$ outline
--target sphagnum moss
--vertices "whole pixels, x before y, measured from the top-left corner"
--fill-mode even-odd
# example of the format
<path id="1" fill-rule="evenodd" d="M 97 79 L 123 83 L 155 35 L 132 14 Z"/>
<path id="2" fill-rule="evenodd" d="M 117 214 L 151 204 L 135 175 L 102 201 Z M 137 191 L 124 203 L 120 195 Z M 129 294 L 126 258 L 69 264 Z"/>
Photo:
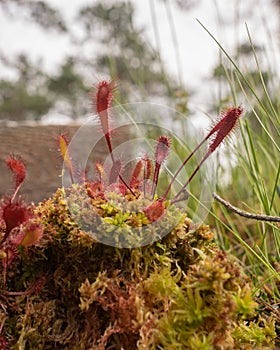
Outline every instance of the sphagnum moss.
<path id="1" fill-rule="evenodd" d="M 272 349 L 276 338 L 274 321 L 258 312 L 258 305 L 253 299 L 251 282 L 241 269 L 226 253 L 221 251 L 213 241 L 214 236 L 208 226 L 195 226 L 188 217 L 182 216 L 181 220 L 167 236 L 148 246 L 130 249 L 122 249 L 101 244 L 85 232 L 80 230 L 73 220 L 65 202 L 65 190 L 59 189 L 52 198 L 41 203 L 35 210 L 44 226 L 45 242 L 40 246 L 35 246 L 26 251 L 20 249 L 20 255 L 9 269 L 7 282 L 9 290 L 24 290 L 35 280 L 44 275 L 44 285 L 34 293 L 26 295 L 2 295 L 1 307 L 9 312 L 3 331 L 8 338 L 12 349 L 67 349 L 71 350 L 94 349 L 156 350 L 163 349 L 171 350 L 184 349 Z M 76 186 L 72 194 L 78 201 L 80 188 Z M 105 201 L 95 199 L 96 208 Z M 118 212 L 116 208 L 110 218 L 114 218 Z M 103 211 L 104 219 L 108 212 Z"/>
<path id="2" fill-rule="evenodd" d="M 112 148 L 109 109 L 113 97 L 114 83 L 105 81 L 98 84 L 95 102 L 96 110 L 111 158 L 112 167 L 110 172 L 106 173 L 102 164 L 96 162 L 97 180 L 87 181 L 85 170 L 79 173 L 79 181 L 68 188 L 58 189 L 54 195 L 37 206 L 29 205 L 16 198 L 19 189 L 25 178 L 25 167 L 21 159 L 10 157 L 6 163 L 14 175 L 15 188 L 14 193 L 3 201 L 0 207 L 0 257 L 2 261 L 2 270 L 0 276 L 0 349 L 29 350 L 131 350 L 272 349 L 276 339 L 275 320 L 261 310 L 252 293 L 252 283 L 237 262 L 220 249 L 214 241 L 214 235 L 207 225 L 196 225 L 174 204 L 185 199 L 187 186 L 200 167 L 228 135 L 237 123 L 242 111 L 241 107 L 234 107 L 225 112 L 206 137 L 184 161 L 184 166 L 202 144 L 209 139 L 210 144 L 207 152 L 177 195 L 171 199 L 170 189 L 182 167 L 175 172 L 163 196 L 158 197 L 157 188 L 161 167 L 170 152 L 171 140 L 165 135 L 157 139 L 153 162 L 147 154 L 136 163 L 130 182 L 122 176 L 122 162 L 113 155 Z M 77 171 L 68 148 L 69 142 L 63 133 L 59 138 L 60 153 L 69 172 L 71 180 L 75 182 Z"/>

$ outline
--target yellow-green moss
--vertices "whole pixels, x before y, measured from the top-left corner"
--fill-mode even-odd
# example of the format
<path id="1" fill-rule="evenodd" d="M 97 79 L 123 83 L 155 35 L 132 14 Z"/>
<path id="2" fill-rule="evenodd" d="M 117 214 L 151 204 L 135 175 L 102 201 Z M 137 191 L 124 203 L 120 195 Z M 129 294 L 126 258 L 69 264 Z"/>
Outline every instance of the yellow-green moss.
<path id="1" fill-rule="evenodd" d="M 103 220 L 128 230 L 133 227 L 140 229 L 148 223 L 145 213 L 137 210 L 137 199 L 129 201 L 124 212 L 117 206 L 121 196 L 115 195 L 110 204 L 101 198 L 89 199 L 85 196 L 84 212 L 79 209 L 71 216 L 68 209 L 69 201 L 74 204 L 78 193 L 80 201 L 83 190 L 77 186 L 65 200 L 65 190 L 59 189 L 52 198 L 41 203 L 35 210 L 45 228 L 43 241 L 40 246 L 20 250 L 18 257 L 9 268 L 1 305 L 6 312 L 3 332 L 10 341 L 11 348 L 17 350 L 46 350 L 50 349 L 81 350 L 123 349 L 128 350 L 138 350 L 258 349 L 273 348 L 276 337 L 274 320 L 259 312 L 257 302 L 253 299 L 251 282 L 238 265 L 226 253 L 221 251 L 213 241 L 214 236 L 208 226 L 197 226 L 187 217 L 173 208 L 165 220 L 173 220 L 175 215 L 178 223 L 167 236 L 152 244 L 136 248 L 117 248 L 99 243 L 96 238 L 104 229 Z M 97 214 L 94 236 L 79 228 L 77 217 L 87 217 L 90 209 Z M 19 296 L 8 294 L 8 291 L 23 291 L 41 277 L 46 282 L 37 292 Z M 156 235 L 161 228 L 155 225 L 150 233 Z"/>

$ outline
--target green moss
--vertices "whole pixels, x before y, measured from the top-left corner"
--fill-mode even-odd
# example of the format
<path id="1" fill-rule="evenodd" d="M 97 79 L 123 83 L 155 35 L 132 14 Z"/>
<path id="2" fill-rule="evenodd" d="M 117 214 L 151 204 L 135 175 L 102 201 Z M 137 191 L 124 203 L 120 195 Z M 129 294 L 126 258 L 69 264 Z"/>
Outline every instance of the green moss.
<path id="1" fill-rule="evenodd" d="M 114 193 L 108 198 L 89 198 L 82 187 L 77 186 L 67 191 L 59 189 L 52 198 L 38 205 L 35 211 L 44 226 L 44 235 L 41 245 L 19 250 L 19 254 L 7 271 L 7 283 L 1 282 L 3 299 L 1 304 L 7 318 L 2 331 L 10 341 L 11 349 L 54 349 L 76 350 L 91 349 L 159 350 L 238 349 L 258 349 L 273 348 L 276 337 L 274 320 L 259 311 L 258 304 L 253 298 L 251 281 L 243 272 L 241 267 L 215 244 L 213 234 L 207 225 L 198 226 L 175 208 L 166 203 L 167 212 L 159 224 L 150 225 L 143 209 L 150 202 L 145 199 L 126 198 L 125 203 L 122 196 Z M 113 233 L 123 240 L 127 234 L 132 239 L 137 233 L 143 241 L 148 233 L 161 239 L 151 244 L 135 248 L 119 248 L 99 243 L 97 239 Z M 25 295 L 12 295 L 9 291 L 24 291 L 41 278 L 45 283 Z M 172 226 L 171 232 L 166 237 L 160 237 L 160 229 Z"/>
<path id="2" fill-rule="evenodd" d="M 274 344 L 272 340 L 276 338 L 276 333 L 274 329 L 275 325 L 275 320 L 271 318 L 267 319 L 260 319 L 256 322 L 244 323 L 246 322 L 240 324 L 234 329 L 233 333 L 234 337 L 238 340 L 240 344 L 252 344 L 253 347 L 259 346 L 261 349 L 261 346 L 266 346 L 270 348 L 273 347 Z"/>

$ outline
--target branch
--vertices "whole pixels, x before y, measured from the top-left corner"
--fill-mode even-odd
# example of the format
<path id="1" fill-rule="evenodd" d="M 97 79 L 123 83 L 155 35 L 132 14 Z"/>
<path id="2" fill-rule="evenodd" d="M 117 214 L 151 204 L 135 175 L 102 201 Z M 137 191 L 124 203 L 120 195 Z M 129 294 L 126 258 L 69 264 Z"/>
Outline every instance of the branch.
<path id="1" fill-rule="evenodd" d="M 252 219 L 263 221 L 274 222 L 280 222 L 280 217 L 261 214 L 255 214 L 244 211 L 234 206 L 225 200 L 215 193 L 213 193 L 213 197 L 227 208 L 235 213 L 239 215 L 247 218 Z"/>

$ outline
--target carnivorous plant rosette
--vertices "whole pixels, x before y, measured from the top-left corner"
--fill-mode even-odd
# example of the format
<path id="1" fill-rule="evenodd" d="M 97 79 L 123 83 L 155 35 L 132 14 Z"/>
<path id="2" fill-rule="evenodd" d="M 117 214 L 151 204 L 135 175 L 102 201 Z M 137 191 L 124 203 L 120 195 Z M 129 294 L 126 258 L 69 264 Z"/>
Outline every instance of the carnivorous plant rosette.
<path id="1" fill-rule="evenodd" d="M 163 181 L 159 176 L 165 172 L 165 165 L 172 151 L 172 138 L 168 135 L 162 135 L 158 136 L 151 147 L 153 151 L 148 154 L 139 151 L 137 159 L 124 163 L 122 157 L 118 155 L 111 138 L 118 137 L 116 129 L 111 126 L 112 122 L 116 117 L 112 106 L 116 84 L 112 81 L 102 80 L 91 95 L 93 100 L 92 104 L 98 123 L 97 127 L 105 142 L 108 152 L 107 161 L 102 163 L 97 159 L 94 166 L 96 174 L 92 180 L 84 168 L 79 170 L 71 154 L 71 143 L 63 133 L 59 137 L 59 146 L 64 165 L 70 176 L 72 186 L 65 188 L 65 198 L 73 218 L 81 228 L 99 242 L 118 247 L 134 247 L 146 245 L 156 241 L 168 234 L 184 216 L 176 204 L 185 200 L 188 196 L 187 187 L 195 175 L 206 161 L 210 157 L 236 126 L 243 111 L 241 107 L 232 107 L 224 112 L 205 137 L 185 158 L 174 172 L 169 173 L 169 177 Z M 184 179 L 179 190 L 174 195 L 171 190 L 178 178 L 187 166 L 189 161 L 201 148 L 207 141 L 209 144 L 206 152 L 190 176 Z M 162 191 L 158 191 L 159 185 L 162 189 L 161 181 L 167 187 Z M 127 143 L 127 152 L 131 146 Z"/>

